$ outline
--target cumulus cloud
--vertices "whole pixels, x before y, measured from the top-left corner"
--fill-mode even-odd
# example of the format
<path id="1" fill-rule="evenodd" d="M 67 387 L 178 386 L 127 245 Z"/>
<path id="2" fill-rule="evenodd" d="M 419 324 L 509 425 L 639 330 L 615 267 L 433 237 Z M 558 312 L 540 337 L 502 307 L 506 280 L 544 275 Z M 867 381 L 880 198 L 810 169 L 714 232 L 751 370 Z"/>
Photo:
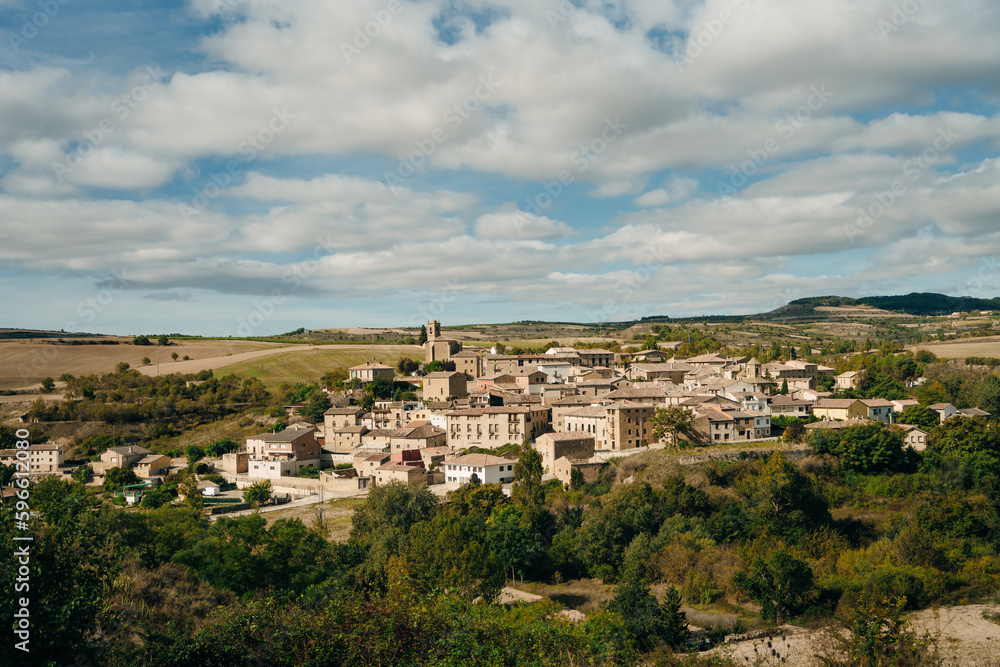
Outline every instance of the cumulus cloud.
<path id="1" fill-rule="evenodd" d="M 789 296 L 949 284 L 998 247 L 1000 117 L 995 113 L 1000 19 L 988 0 L 957 0 L 947 7 L 925 3 L 903 21 L 892 21 L 895 0 L 756 0 L 620 0 L 571 4 L 508 0 L 485 3 L 405 2 L 389 15 L 384 0 L 351 2 L 243 0 L 231 7 L 211 0 L 189 2 L 191 24 L 204 26 L 195 51 L 166 72 L 129 63 L 127 70 L 81 70 L 62 52 L 0 75 L 0 213 L 7 236 L 0 245 L 0 263 L 18 271 L 86 273 L 125 267 L 136 276 L 129 289 L 150 291 L 145 300 L 186 299 L 195 289 L 255 296 L 288 289 L 322 298 L 377 297 L 459 281 L 467 294 L 505 304 L 538 303 L 606 319 L 647 312 L 753 312 Z M 193 214 L 180 209 L 227 163 L 238 173 Z"/>

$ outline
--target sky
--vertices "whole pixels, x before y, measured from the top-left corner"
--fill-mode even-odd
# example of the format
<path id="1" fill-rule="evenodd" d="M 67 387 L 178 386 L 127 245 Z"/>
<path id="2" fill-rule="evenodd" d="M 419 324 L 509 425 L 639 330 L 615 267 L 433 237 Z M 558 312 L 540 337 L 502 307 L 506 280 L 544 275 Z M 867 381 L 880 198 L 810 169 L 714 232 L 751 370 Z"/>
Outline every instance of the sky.
<path id="1" fill-rule="evenodd" d="M 448 324 L 524 321 L 611 322 L 653 315 L 747 314 L 767 311 L 798 298 L 821 295 L 861 296 L 926 291 L 991 298 L 1000 294 L 1000 5 L 994 0 L 494 0 L 189 0 L 0 0 L 0 326 L 116 334 L 271 335 L 299 328 L 414 326 L 433 318 Z"/>

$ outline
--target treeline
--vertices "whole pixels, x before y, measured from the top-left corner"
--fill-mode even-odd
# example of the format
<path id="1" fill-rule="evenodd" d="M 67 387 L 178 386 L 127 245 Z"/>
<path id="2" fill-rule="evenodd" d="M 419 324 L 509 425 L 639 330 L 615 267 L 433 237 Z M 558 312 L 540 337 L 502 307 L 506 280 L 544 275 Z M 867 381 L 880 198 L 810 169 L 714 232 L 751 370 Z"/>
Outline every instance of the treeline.
<path id="1" fill-rule="evenodd" d="M 234 405 L 249 407 L 267 405 L 271 396 L 258 378 L 242 378 L 232 375 L 216 379 L 209 370 L 192 376 L 175 374 L 156 377 L 145 376 L 134 370 L 124 369 L 113 374 L 79 376 L 63 375 L 60 380 L 66 382 L 66 400 L 56 405 L 46 405 L 39 399 L 28 412 L 28 418 L 40 421 L 100 421 L 111 424 L 127 424 L 157 420 L 195 413 L 224 411 Z"/>
<path id="2" fill-rule="evenodd" d="M 99 503 L 80 485 L 47 478 L 32 490 L 34 548 L 30 565 L 34 656 L 42 664 L 80 655 L 104 665 L 267 665 L 383 664 L 403 665 L 516 664 L 557 665 L 681 664 L 670 650 L 686 639 L 681 604 L 758 612 L 765 623 L 816 621 L 871 612 L 887 598 L 899 611 L 990 596 L 1000 584 L 1000 424 L 979 419 L 952 419 L 931 430 L 929 449 L 922 456 L 903 448 L 899 431 L 880 424 L 814 433 L 809 439 L 817 454 L 795 464 L 781 455 L 663 470 L 668 455 L 657 451 L 607 464 L 590 483 L 577 476 L 568 489 L 557 481 L 543 483 L 540 456 L 530 448 L 520 450 L 511 498 L 494 485 L 472 485 L 451 493 L 445 505 L 424 486 L 387 485 L 374 488 L 353 516 L 350 538 L 345 544 L 328 543 L 320 527 L 282 519 L 269 526 L 260 515 L 208 522 L 201 514 L 183 506 L 124 512 Z M 509 608 L 495 604 L 502 585 L 514 581 L 558 582 L 589 576 L 615 585 L 611 598 L 576 625 L 564 620 L 551 603 Z M 9 620 L 14 610 L 14 562 L 0 560 L 0 613 Z M 0 548 L 13 550 L 14 522 L 10 507 L 0 510 Z M 899 653 L 900 645 L 881 641 L 856 650 Z M 727 665 L 725 659 L 691 658 L 688 664 Z M 13 659 L 9 643 L 0 647 L 0 663 Z"/>

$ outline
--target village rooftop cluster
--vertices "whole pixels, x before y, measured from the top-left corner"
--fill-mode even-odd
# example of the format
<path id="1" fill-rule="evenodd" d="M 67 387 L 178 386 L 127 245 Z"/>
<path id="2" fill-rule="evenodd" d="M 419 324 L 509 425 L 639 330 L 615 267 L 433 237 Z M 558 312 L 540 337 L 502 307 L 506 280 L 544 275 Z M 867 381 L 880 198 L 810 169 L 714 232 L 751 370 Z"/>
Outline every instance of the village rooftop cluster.
<path id="1" fill-rule="evenodd" d="M 774 444 L 771 417 L 817 417 L 806 429 L 839 428 L 877 421 L 903 429 L 905 444 L 920 452 L 926 448 L 928 433 L 915 425 L 897 424 L 897 416 L 916 400 L 832 398 L 818 384 L 837 391 L 857 388 L 863 376 L 855 370 L 836 375 L 833 368 L 796 359 L 762 364 L 756 359 L 711 353 L 685 358 L 670 355 L 675 343 L 660 344 L 662 348 L 620 352 L 555 346 L 539 354 L 503 354 L 463 348 L 462 342 L 442 336 L 439 321 L 430 321 L 424 346 L 425 364 L 440 362 L 453 370 L 399 377 L 395 368 L 373 360 L 348 369 L 354 387 L 379 380 L 410 383 L 421 392 L 418 401 L 377 400 L 370 412 L 357 405 L 364 389 L 322 387 L 332 402 L 321 423 L 310 423 L 297 414 L 302 405 L 285 405 L 291 424 L 282 431 L 248 436 L 237 452 L 225 454 L 213 464 L 216 471 L 238 489 L 266 479 L 286 498 L 314 495 L 319 489 L 338 495 L 354 495 L 393 481 L 439 485 L 442 492 L 473 483 L 510 485 L 518 451 L 508 446 L 528 442 L 540 452 L 545 474 L 569 485 L 574 478 L 592 482 L 604 462 L 652 449 L 679 445 Z M 109 448 L 91 466 L 98 477 L 117 467 L 133 470 L 142 482 L 124 493 L 129 504 L 140 500 L 145 490 L 159 485 L 174 465 L 172 459 L 136 445 Z M 29 468 L 32 476 L 73 472 L 64 464 L 63 445 L 41 444 L 29 448 Z M 682 433 L 655 428 L 658 410 L 683 409 L 690 417 Z M 989 415 L 978 408 L 959 409 L 949 403 L 928 406 L 944 419 Z M 219 484 L 202 480 L 198 485 L 204 496 L 218 495 Z M 307 465 L 320 470 L 318 480 L 297 477 Z M 13 463 L 17 450 L 0 451 L 0 463 Z"/>

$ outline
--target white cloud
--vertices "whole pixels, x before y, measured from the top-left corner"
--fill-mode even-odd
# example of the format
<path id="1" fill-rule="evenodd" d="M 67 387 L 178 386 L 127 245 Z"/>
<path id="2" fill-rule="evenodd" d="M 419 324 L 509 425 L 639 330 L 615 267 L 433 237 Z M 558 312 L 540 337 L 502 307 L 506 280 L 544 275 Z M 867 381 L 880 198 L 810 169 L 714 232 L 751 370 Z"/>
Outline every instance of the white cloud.
<path id="1" fill-rule="evenodd" d="M 567 237 L 575 234 L 574 229 L 564 222 L 518 210 L 515 203 L 507 203 L 496 212 L 480 216 L 475 222 L 475 237 L 483 239 L 551 239 Z"/>

